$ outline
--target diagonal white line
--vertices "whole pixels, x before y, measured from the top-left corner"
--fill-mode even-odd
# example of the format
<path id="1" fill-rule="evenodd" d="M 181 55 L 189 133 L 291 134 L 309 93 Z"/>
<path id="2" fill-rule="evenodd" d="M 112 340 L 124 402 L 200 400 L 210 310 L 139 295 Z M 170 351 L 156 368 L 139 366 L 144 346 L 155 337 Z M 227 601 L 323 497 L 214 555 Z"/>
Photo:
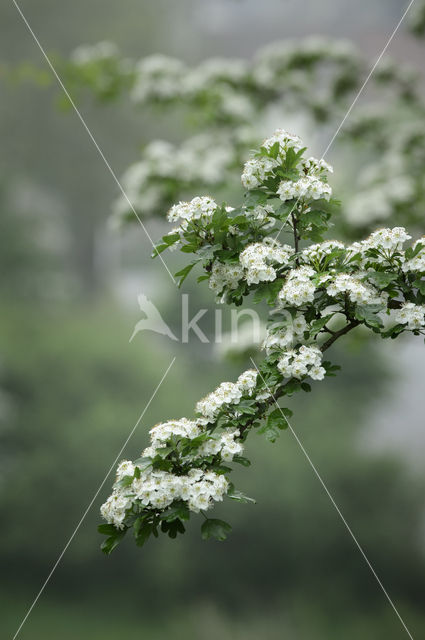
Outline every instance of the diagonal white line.
<path id="1" fill-rule="evenodd" d="M 95 501 L 125 448 L 144 416 L 151 403 L 169 372 L 175 361 L 176 357 L 174 357 L 163 375 L 138 419 L 106 474 L 74 530 L 52 568 L 18 628 L 12 640 L 15 640 L 51 578 L 68 548 L 82 524 Z"/>
<path id="2" fill-rule="evenodd" d="M 414 640 L 404 621 L 398 611 L 394 603 L 385 588 L 363 549 L 357 539 L 338 506 L 306 450 L 279 405 L 275 397 L 270 390 L 252 356 L 250 360 L 257 371 L 279 410 L 287 423 L 288 427 L 302 451 L 331 502 L 361 554 L 389 603 L 396 614 L 404 629 L 411 640 Z"/>
<path id="3" fill-rule="evenodd" d="M 349 108 L 340 123 L 324 151 L 320 159 L 323 160 L 328 152 L 349 116 L 375 71 L 385 53 L 400 27 L 415 0 L 411 0 L 407 8 L 400 19 L 371 69 Z M 274 239 L 277 240 L 285 225 L 288 222 L 289 218 L 300 200 L 300 196 L 295 203 Z"/>
<path id="4" fill-rule="evenodd" d="M 80 121 L 111 175 L 138 221 L 154 249 L 156 247 L 150 235 L 132 203 L 126 193 L 121 183 L 91 131 L 56 70 L 47 54 L 16 1 L 12 0 L 14 5 L 35 42 L 38 47 L 60 86 L 65 94 Z M 176 281 L 162 257 L 159 253 L 160 260 L 173 281 L 176 285 Z"/>
<path id="5" fill-rule="evenodd" d="M 365 80 L 344 117 L 338 127 L 322 155 L 321 159 L 323 159 L 328 152 L 333 143 L 350 114 L 376 69 L 400 27 L 415 0 L 411 0 L 408 6 L 399 21 L 392 33 Z"/>

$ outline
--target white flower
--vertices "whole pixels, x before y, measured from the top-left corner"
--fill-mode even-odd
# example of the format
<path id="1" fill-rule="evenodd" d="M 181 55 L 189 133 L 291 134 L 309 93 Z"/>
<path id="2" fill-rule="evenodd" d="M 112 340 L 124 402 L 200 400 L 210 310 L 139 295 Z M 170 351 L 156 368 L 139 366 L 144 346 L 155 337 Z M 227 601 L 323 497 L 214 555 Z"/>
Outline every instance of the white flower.
<path id="1" fill-rule="evenodd" d="M 213 422 L 222 408 L 232 404 L 238 404 L 242 396 L 242 392 L 238 384 L 227 382 L 222 382 L 216 390 L 208 395 L 197 403 L 196 408 L 196 412 L 201 414 L 200 423 L 205 424 Z"/>
<path id="2" fill-rule="evenodd" d="M 315 346 L 309 346 L 303 345 L 297 350 L 292 350 L 285 352 L 278 362 L 278 368 L 285 377 L 294 377 L 300 379 L 308 375 L 314 380 L 323 380 L 325 373 L 325 369 L 321 366 L 322 354 L 319 348 Z"/>
<path id="3" fill-rule="evenodd" d="M 135 469 L 134 465 L 131 461 L 125 460 L 124 460 L 119 463 L 116 474 L 117 480 L 121 480 L 124 476 L 133 476 Z"/>
<path id="4" fill-rule="evenodd" d="M 282 129 L 277 129 L 274 134 L 263 142 L 262 147 L 263 147 L 269 150 L 277 143 L 279 144 L 279 154 L 286 154 L 286 152 L 289 148 L 293 148 L 296 151 L 298 151 L 304 147 L 302 140 L 297 136 L 286 131 Z"/>
<path id="5" fill-rule="evenodd" d="M 218 294 L 222 292 L 224 288 L 235 289 L 238 285 L 244 274 L 244 271 L 241 265 L 237 263 L 222 263 L 216 260 L 213 265 L 209 281 L 209 288 Z"/>
<path id="6" fill-rule="evenodd" d="M 383 250 L 387 253 L 393 254 L 396 251 L 400 251 L 404 242 L 411 238 L 403 227 L 397 227 L 393 228 L 385 228 L 379 229 L 371 234 L 367 239 L 359 243 L 355 243 L 350 247 L 348 248 L 352 254 L 358 252 L 363 253 L 370 249 L 374 249 Z"/>
<path id="7" fill-rule="evenodd" d="M 240 262 L 246 271 L 246 280 L 249 285 L 267 281 L 273 281 L 276 277 L 276 271 L 271 265 L 276 263 L 281 265 L 288 263 L 290 257 L 295 251 L 288 245 L 281 245 L 276 242 L 265 241 L 261 243 L 254 243 L 246 247 L 239 257 Z"/>
<path id="8" fill-rule="evenodd" d="M 425 305 L 416 305 L 413 303 L 409 302 L 404 304 L 401 308 L 395 312 L 394 317 L 396 322 L 402 324 L 407 324 L 407 328 L 413 330 L 417 330 L 423 328 L 425 325 Z"/>
<path id="9" fill-rule="evenodd" d="M 170 222 L 182 221 L 180 225 L 183 230 L 187 229 L 189 223 L 197 222 L 204 224 L 210 221 L 217 207 L 217 205 L 213 199 L 207 196 L 202 197 L 195 197 L 191 202 L 181 202 L 178 204 L 173 206 L 168 213 L 167 217 Z"/>
<path id="10" fill-rule="evenodd" d="M 402 268 L 404 272 L 411 272 L 416 273 L 425 272 L 425 236 L 416 241 L 413 245 L 413 249 L 416 249 L 419 245 L 421 248 L 414 258 L 407 261 L 403 264 Z"/>
<path id="11" fill-rule="evenodd" d="M 237 381 L 237 385 L 243 393 L 248 393 L 248 395 L 252 395 L 252 393 L 256 386 L 257 382 L 257 378 L 258 374 L 256 370 L 252 369 L 248 369 L 240 375 Z"/>
<path id="12" fill-rule="evenodd" d="M 278 300 L 282 307 L 290 306 L 300 307 L 306 303 L 314 301 L 314 294 L 316 289 L 315 285 L 311 282 L 311 276 L 315 275 L 315 271 L 311 268 L 306 266 L 302 266 L 289 272 L 285 283 L 278 295 Z"/>
<path id="13" fill-rule="evenodd" d="M 185 65 L 179 60 L 163 55 L 157 54 L 145 58 L 140 61 L 136 68 L 136 78 L 132 92 L 132 99 L 138 103 L 144 103 L 150 100 L 165 100 L 174 98 L 182 93 L 183 85 L 182 80 L 186 70 Z"/>
<path id="14" fill-rule="evenodd" d="M 154 447 L 160 446 L 171 438 L 177 436 L 192 439 L 196 438 L 200 433 L 200 429 L 195 421 L 191 421 L 185 418 L 182 418 L 178 420 L 173 420 L 155 425 L 150 431 L 152 443 Z"/>
<path id="15" fill-rule="evenodd" d="M 318 159 L 311 157 L 303 161 L 302 165 L 305 171 L 310 175 L 317 175 L 328 172 L 333 174 L 333 167 L 326 162 L 326 161 L 322 159 Z"/>
<path id="16" fill-rule="evenodd" d="M 123 495 L 120 491 L 114 490 L 112 494 L 101 507 L 100 510 L 102 517 L 110 524 L 112 524 L 119 529 L 122 529 L 124 525 L 124 521 L 126 514 L 126 510 L 130 508 L 132 503 L 131 498 Z"/>
<path id="17" fill-rule="evenodd" d="M 384 300 L 384 299 L 380 293 L 370 285 L 364 284 L 357 278 L 348 274 L 338 274 L 327 287 L 326 290 L 329 296 L 335 297 L 342 293 L 347 293 L 351 301 L 355 303 L 366 304 L 378 304 Z"/>
<path id="18" fill-rule="evenodd" d="M 246 189 L 250 190 L 259 186 L 268 176 L 272 174 L 273 169 L 279 165 L 278 160 L 264 156 L 256 158 L 252 158 L 245 163 L 241 179 L 243 185 Z"/>
<path id="19" fill-rule="evenodd" d="M 309 261 L 321 260 L 330 254 L 337 249 L 343 249 L 346 247 L 342 242 L 333 240 L 329 240 L 321 243 L 311 245 L 306 248 L 302 251 L 302 256 Z"/>
<path id="20" fill-rule="evenodd" d="M 286 180 L 281 182 L 278 188 L 277 193 L 282 201 L 290 200 L 294 198 L 318 199 L 323 198 L 329 200 L 332 194 L 332 189 L 328 184 L 319 179 L 314 176 L 305 176 L 296 181 L 290 181 Z"/>

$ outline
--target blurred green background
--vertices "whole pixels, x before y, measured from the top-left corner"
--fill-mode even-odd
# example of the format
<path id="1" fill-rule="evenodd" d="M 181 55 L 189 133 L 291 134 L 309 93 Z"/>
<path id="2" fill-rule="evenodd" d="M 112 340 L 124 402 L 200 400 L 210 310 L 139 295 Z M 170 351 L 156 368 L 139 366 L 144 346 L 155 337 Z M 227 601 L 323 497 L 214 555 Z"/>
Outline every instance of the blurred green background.
<path id="1" fill-rule="evenodd" d="M 245 364 L 220 362 L 211 344 L 182 345 L 146 332 L 127 343 L 138 318 L 137 292 L 151 296 L 172 328 L 180 313 L 180 297 L 160 263 L 149 261 L 150 244 L 140 227 L 117 234 L 106 223 L 117 188 L 74 114 L 59 111 L 57 88 L 0 81 L 0 127 L 2 142 L 0 165 L 0 419 L 1 461 L 0 472 L 2 637 L 11 638 L 174 355 L 176 363 L 122 455 L 133 459 L 147 443 L 147 430 L 158 420 L 192 414 L 194 403 L 223 379 L 233 379 Z M 215 511 L 233 523 L 234 532 L 227 543 L 202 543 L 196 518 L 186 536 L 178 540 L 160 539 L 139 550 L 127 540 L 110 558 L 99 553 L 98 508 L 110 489 L 108 480 L 20 634 L 22 640 L 51 638 L 93 640 L 120 637 L 225 639 L 399 639 L 405 632 L 290 433 L 285 432 L 274 446 L 253 435 L 248 450 L 254 466 L 237 472 L 237 485 L 258 500 L 257 505 L 222 505 Z M 420 464 L 424 441 L 423 357 L 419 340 L 398 345 L 363 345 L 355 341 L 333 355 L 344 368 L 338 377 L 315 387 L 310 397 L 292 402 L 294 427 L 416 639 L 424 635 L 425 551 L 424 473 Z M 80 43 L 113 40 L 127 54 L 137 57 L 159 52 L 196 62 L 213 55 L 249 56 L 268 41 L 312 34 L 347 36 L 374 60 L 402 12 L 398 1 L 289 2 L 238 0 L 135 0 L 61 3 L 25 0 L 20 5 L 47 51 L 66 55 Z M 88 124 L 118 175 L 137 156 L 139 145 L 155 136 L 179 138 L 179 117 L 137 113 L 124 102 L 100 108 L 89 100 L 80 105 Z M 1 8 L 0 60 L 10 65 L 26 62 L 42 65 L 40 54 L 11 2 Z M 417 61 L 423 50 L 405 33 L 399 33 L 390 50 L 400 60 Z M 184 288 L 200 306 L 214 308 L 207 291 L 187 281 Z M 148 232 L 157 239 L 165 226 L 151 220 Z M 177 268 L 183 261 L 173 254 L 166 261 Z"/>

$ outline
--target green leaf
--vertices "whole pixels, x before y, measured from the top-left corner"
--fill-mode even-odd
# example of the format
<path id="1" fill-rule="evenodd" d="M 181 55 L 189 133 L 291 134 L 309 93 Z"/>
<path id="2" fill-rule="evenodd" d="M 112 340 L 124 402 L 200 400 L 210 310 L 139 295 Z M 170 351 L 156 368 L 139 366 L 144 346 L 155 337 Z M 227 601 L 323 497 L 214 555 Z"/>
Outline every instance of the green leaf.
<path id="1" fill-rule="evenodd" d="M 314 320 L 311 325 L 310 334 L 311 337 L 315 337 L 324 327 L 333 314 L 329 314 L 321 318 Z"/>
<path id="2" fill-rule="evenodd" d="M 381 328 L 383 325 L 382 319 L 375 314 L 381 310 L 381 308 L 379 305 L 357 305 L 355 312 L 355 317 L 359 320 L 372 327 Z"/>
<path id="3" fill-rule="evenodd" d="M 280 145 L 279 142 L 275 142 L 270 148 L 268 151 L 269 158 L 270 157 L 274 159 L 277 159 L 280 149 Z"/>
<path id="4" fill-rule="evenodd" d="M 268 427 L 275 426 L 282 430 L 287 428 L 288 424 L 287 420 L 294 414 L 290 409 L 286 408 L 277 408 L 268 415 L 267 422 Z"/>
<path id="5" fill-rule="evenodd" d="M 367 273 L 367 279 L 372 280 L 375 285 L 382 289 L 389 285 L 390 283 L 398 278 L 398 275 L 394 273 L 390 273 L 377 271 L 372 271 Z"/>
<path id="6" fill-rule="evenodd" d="M 419 290 L 422 295 L 425 295 L 425 280 L 419 279 L 415 281 L 414 280 L 413 286 L 414 286 Z"/>
<path id="7" fill-rule="evenodd" d="M 168 248 L 169 248 L 170 245 L 165 243 L 162 243 L 155 246 L 154 247 L 151 256 L 153 258 L 157 257 L 157 256 Z"/>
<path id="8" fill-rule="evenodd" d="M 115 535 L 118 531 L 114 525 L 112 524 L 100 524 L 98 527 L 98 532 L 105 535 L 111 536 Z"/>
<path id="9" fill-rule="evenodd" d="M 126 529 L 121 530 L 115 530 L 114 535 L 110 536 L 102 543 L 101 548 L 102 552 L 108 555 L 116 548 L 126 534 Z"/>
<path id="10" fill-rule="evenodd" d="M 175 276 L 180 278 L 178 285 L 180 287 L 197 262 L 197 261 L 191 263 L 179 271 L 175 273 Z"/>
<path id="11" fill-rule="evenodd" d="M 238 405 L 238 411 L 242 412 L 243 414 L 254 415 L 258 412 L 257 411 L 255 407 L 249 405 L 244 402 L 240 402 Z"/>
<path id="12" fill-rule="evenodd" d="M 181 520 L 177 518 L 170 522 L 164 520 L 161 524 L 161 529 L 164 533 L 168 533 L 169 538 L 175 539 L 178 533 L 185 533 L 185 528 Z"/>
<path id="13" fill-rule="evenodd" d="M 144 523 L 140 529 L 135 536 L 135 538 L 137 546 L 143 546 L 150 536 L 151 534 L 154 530 L 153 524 L 151 523 Z"/>
<path id="14" fill-rule="evenodd" d="M 251 498 L 252 497 L 247 496 L 240 491 L 235 489 L 233 484 L 230 484 L 227 494 L 227 498 L 228 497 L 233 500 L 243 503 L 250 503 L 254 504 L 256 503 L 255 499 Z"/>
<path id="15" fill-rule="evenodd" d="M 152 459 L 147 457 L 140 457 L 134 461 L 134 465 L 135 465 L 142 471 L 146 470 L 148 468 L 152 465 Z"/>
<path id="16" fill-rule="evenodd" d="M 211 538 L 215 538 L 216 540 L 221 541 L 225 540 L 232 529 L 231 525 L 222 520 L 216 519 L 207 519 L 202 525 L 201 529 L 201 533 L 202 539 L 207 540 Z"/>
<path id="17" fill-rule="evenodd" d="M 177 519 L 184 520 L 190 520 L 190 512 L 187 506 L 183 501 L 179 501 L 172 506 L 166 511 L 161 515 L 161 520 L 165 520 L 167 522 L 172 522 Z"/>
<path id="18" fill-rule="evenodd" d="M 174 447 L 170 446 L 165 446 L 167 447 L 161 447 L 157 449 L 156 450 L 155 454 L 156 452 L 155 458 L 165 459 L 173 450 L 174 452 Z"/>
<path id="19" fill-rule="evenodd" d="M 258 189 L 254 189 L 256 190 L 251 190 L 245 194 L 246 206 L 254 206 L 265 203 L 267 200 L 267 195 L 262 191 Z"/>
<path id="20" fill-rule="evenodd" d="M 243 456 L 237 455 L 236 454 L 233 458 L 233 462 L 235 462 L 242 465 L 242 466 L 249 467 L 251 464 L 250 460 Z"/>
<path id="21" fill-rule="evenodd" d="M 258 434 L 265 434 L 266 439 L 273 443 L 278 438 L 280 434 L 280 430 L 284 430 L 288 427 L 288 423 L 287 418 L 292 417 L 292 411 L 286 408 L 278 408 L 270 413 L 265 424 L 258 430 Z"/>
<path id="22" fill-rule="evenodd" d="M 129 475 L 125 475 L 124 477 L 117 482 L 115 486 L 122 488 L 124 488 L 128 487 L 132 484 L 134 477 Z"/>

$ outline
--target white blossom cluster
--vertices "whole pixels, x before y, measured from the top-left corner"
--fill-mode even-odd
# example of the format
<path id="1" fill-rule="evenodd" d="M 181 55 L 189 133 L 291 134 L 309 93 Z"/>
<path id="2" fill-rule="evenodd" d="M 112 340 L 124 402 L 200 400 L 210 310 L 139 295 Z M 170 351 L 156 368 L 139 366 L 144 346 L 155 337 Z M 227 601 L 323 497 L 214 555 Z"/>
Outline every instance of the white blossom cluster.
<path id="1" fill-rule="evenodd" d="M 425 272 L 425 237 L 416 241 L 413 245 L 414 251 L 419 245 L 421 248 L 419 251 L 414 257 L 409 260 L 406 260 L 402 266 L 403 272 L 413 272 L 411 273 Z"/>
<path id="2" fill-rule="evenodd" d="M 161 55 L 155 55 L 143 59 L 135 68 L 135 79 L 132 95 L 133 100 L 139 104 L 168 101 L 178 99 L 184 99 L 190 104 L 195 104 L 199 101 L 205 100 L 206 95 L 215 108 L 215 116 L 219 115 L 240 121 L 250 121 L 255 111 L 254 103 L 251 97 L 245 94 L 241 87 L 248 79 L 248 66 L 246 62 L 238 60 L 209 59 L 192 69 L 188 69 L 180 60 Z"/>
<path id="3" fill-rule="evenodd" d="M 333 173 L 333 167 L 322 158 L 318 159 L 314 157 L 310 157 L 306 159 L 302 159 L 301 165 L 305 173 L 313 176 L 321 175 L 329 173 Z"/>
<path id="4" fill-rule="evenodd" d="M 262 145 L 265 149 L 270 150 L 275 144 L 279 144 L 279 150 L 276 159 L 265 155 L 259 155 L 250 159 L 245 163 L 241 178 L 242 183 L 245 188 L 249 190 L 257 187 L 269 177 L 273 175 L 273 170 L 277 167 L 284 161 L 287 151 L 291 148 L 295 151 L 302 149 L 302 140 L 297 136 L 289 133 L 282 129 L 278 129 L 274 135 L 264 141 Z"/>
<path id="5" fill-rule="evenodd" d="M 78 66 L 83 66 L 104 60 L 118 58 L 119 54 L 119 50 L 115 43 L 107 41 L 101 41 L 93 45 L 80 45 L 73 51 L 70 58 L 72 63 Z"/>
<path id="6" fill-rule="evenodd" d="M 229 430 L 229 429 L 216 435 L 214 434 L 205 442 L 200 446 L 194 454 L 193 458 L 201 456 L 207 456 L 220 454 L 220 459 L 226 462 L 231 462 L 235 455 L 240 455 L 243 453 L 244 447 L 242 443 L 235 440 L 240 436 L 240 431 L 237 429 Z"/>
<path id="7" fill-rule="evenodd" d="M 314 176 L 307 175 L 296 181 L 285 180 L 281 182 L 278 188 L 277 193 L 282 201 L 303 198 L 316 200 L 322 198 L 329 200 L 332 194 L 332 189 L 329 184 L 326 183 Z"/>
<path id="8" fill-rule="evenodd" d="M 387 174 L 386 177 L 375 183 L 368 188 L 361 191 L 357 191 L 349 201 L 345 211 L 348 221 L 356 226 L 370 224 L 370 220 L 383 220 L 390 217 L 398 205 L 408 206 L 414 197 L 415 193 L 415 186 L 414 181 L 410 176 L 402 175 L 396 176 Z"/>
<path id="9" fill-rule="evenodd" d="M 296 64 L 302 69 L 304 64 L 320 63 L 324 59 L 337 64 L 340 68 L 342 74 L 349 73 L 361 68 L 360 58 L 357 52 L 350 42 L 344 40 L 336 41 L 314 36 L 305 39 L 301 44 L 299 40 L 287 40 L 270 44 L 259 51 L 254 62 L 253 71 L 254 78 L 259 86 L 273 90 L 283 85 L 286 89 L 288 82 L 296 82 L 296 75 L 289 72 Z"/>
<path id="10" fill-rule="evenodd" d="M 112 494 L 108 498 L 105 503 L 101 504 L 100 512 L 102 516 L 108 524 L 113 524 L 116 528 L 121 529 L 124 527 L 124 520 L 126 516 L 126 511 L 132 507 L 132 499 L 128 495 L 123 493 L 120 489 L 114 489 Z"/>
<path id="11" fill-rule="evenodd" d="M 101 514 L 106 521 L 120 529 L 124 527 L 124 521 L 133 506 L 161 510 L 165 509 L 176 500 L 185 500 L 192 512 L 209 509 L 214 501 L 221 501 L 230 486 L 224 475 L 194 467 L 186 474 L 176 474 L 171 472 L 152 469 L 151 465 L 140 465 L 124 459 L 117 468 L 116 483 L 112 494 L 101 507 Z M 196 409 L 202 416 L 195 421 L 184 418 L 169 421 L 155 425 L 150 431 L 151 445 L 142 452 L 144 462 L 154 458 L 168 444 L 183 439 L 193 440 L 204 433 L 209 435 L 182 460 L 193 462 L 202 457 L 217 455 L 224 461 L 231 462 L 235 456 L 243 453 L 243 445 L 238 439 L 240 433 L 239 429 L 224 428 L 216 432 L 206 432 L 204 426 L 212 422 L 222 408 L 239 403 L 243 396 L 248 397 L 253 396 L 257 381 L 257 371 L 250 369 L 241 374 L 236 383 L 224 382 L 212 393 L 198 403 Z"/>
<path id="12" fill-rule="evenodd" d="M 180 228 L 186 230 L 191 224 L 196 223 L 201 227 L 211 221 L 213 215 L 217 208 L 216 202 L 211 198 L 207 196 L 195 197 L 189 202 L 181 202 L 178 204 L 173 206 L 168 213 L 167 217 L 170 222 L 180 222 Z"/>
<path id="13" fill-rule="evenodd" d="M 139 477 L 135 477 L 129 486 L 115 486 L 112 494 L 101 507 L 101 515 L 109 523 L 120 529 L 124 527 L 124 521 L 128 512 L 134 505 L 136 509 L 141 505 L 152 509 L 163 510 L 177 499 L 186 501 L 190 510 L 196 513 L 210 508 L 214 501 L 222 501 L 228 489 L 229 484 L 225 476 L 210 471 L 206 472 L 193 468 L 185 475 L 178 475 L 164 471 L 141 471 Z"/>
<path id="14" fill-rule="evenodd" d="M 361 111 L 349 127 L 347 140 L 358 139 L 360 135 L 368 146 L 371 160 L 364 167 L 354 185 L 354 191 L 345 208 L 344 213 L 350 223 L 355 226 L 370 225 L 371 221 L 378 221 L 393 217 L 398 217 L 400 212 L 409 210 L 409 217 L 420 215 L 424 197 L 423 173 L 424 159 L 423 149 L 424 137 L 423 117 L 419 117 L 416 109 L 398 111 L 390 104 L 386 109 L 366 107 Z M 401 83 L 408 82 L 407 78 L 400 77 L 401 69 L 397 69 L 396 79 Z"/>
<path id="15" fill-rule="evenodd" d="M 330 240 L 321 243 L 313 244 L 303 249 L 302 254 L 303 258 L 308 261 L 315 262 L 320 262 L 324 258 L 329 255 L 334 251 L 338 249 L 345 249 L 345 246 L 342 242 L 334 240 Z"/>
<path id="16" fill-rule="evenodd" d="M 244 212 L 247 218 L 255 222 L 259 223 L 263 229 L 268 229 L 274 226 L 276 221 L 271 215 L 275 212 L 271 205 L 258 205 L 252 209 L 248 209 Z"/>
<path id="17" fill-rule="evenodd" d="M 342 273 L 335 276 L 325 289 L 330 297 L 338 297 L 339 294 L 348 294 L 349 299 L 354 303 L 363 304 L 378 304 L 386 301 L 387 297 L 382 294 L 380 296 L 378 293 L 373 287 L 360 281 L 360 279 L 349 274 Z"/>
<path id="18" fill-rule="evenodd" d="M 151 441 L 151 446 L 144 450 L 142 455 L 146 457 L 154 457 L 158 449 L 165 447 L 167 442 L 173 437 L 181 437 L 191 439 L 193 439 L 200 435 L 201 429 L 195 421 L 192 421 L 185 418 L 182 418 L 178 420 L 172 420 L 155 425 L 150 431 Z"/>
<path id="19" fill-rule="evenodd" d="M 118 222 L 131 212 L 129 201 L 139 214 L 146 216 L 156 212 L 168 202 L 172 185 L 188 185 L 197 184 L 214 185 L 220 182 L 235 162 L 236 149 L 230 140 L 204 133 L 190 138 L 178 146 L 166 141 L 158 140 L 146 145 L 142 153 L 142 160 L 131 165 L 122 176 L 121 180 L 126 196 L 122 195 L 114 202 L 113 215 Z"/>
<path id="20" fill-rule="evenodd" d="M 383 249 L 387 251 L 393 251 L 402 249 L 402 244 L 411 238 L 403 227 L 395 227 L 393 228 L 385 228 L 379 229 L 372 233 L 369 237 L 361 243 L 364 249 L 374 248 L 379 249 Z"/>
<path id="21" fill-rule="evenodd" d="M 226 382 L 221 383 L 217 389 L 198 402 L 196 406 L 196 411 L 200 416 L 198 423 L 205 425 L 214 422 L 220 412 L 231 405 L 237 405 L 244 394 L 251 395 L 257 383 L 257 372 L 254 370 L 246 370 L 238 379 L 236 383 Z"/>
<path id="22" fill-rule="evenodd" d="M 277 190 L 277 194 L 282 201 L 304 198 L 310 200 L 324 199 L 329 200 L 332 194 L 332 189 L 326 181 L 326 173 L 333 171 L 332 167 L 322 159 L 311 158 L 300 158 L 296 168 L 302 174 L 298 180 L 282 180 Z M 274 170 L 285 162 L 285 158 L 288 150 L 292 149 L 296 152 L 303 148 L 302 140 L 297 136 L 278 128 L 275 134 L 263 142 L 262 147 L 270 151 L 274 145 L 278 145 L 278 152 L 275 157 L 264 155 L 256 155 L 245 163 L 241 179 L 243 186 L 249 190 L 255 189 L 269 178 L 274 176 Z"/>
<path id="23" fill-rule="evenodd" d="M 408 329 L 413 330 L 419 330 L 425 326 L 425 305 L 416 305 L 413 303 L 409 302 L 404 304 L 400 309 L 395 312 L 394 317 L 395 321 L 401 324 L 406 324 Z"/>
<path id="24" fill-rule="evenodd" d="M 404 242 L 411 238 L 407 233 L 404 227 L 395 227 L 393 228 L 384 228 L 374 231 L 369 237 L 362 241 L 351 244 L 347 249 L 349 255 L 354 255 L 359 254 L 361 257 L 361 264 L 365 264 L 368 261 L 367 252 L 371 249 L 377 250 L 377 254 L 375 258 L 376 262 L 382 263 L 387 261 L 389 257 L 395 253 L 401 251 Z"/>
<path id="25" fill-rule="evenodd" d="M 322 358 L 322 352 L 318 347 L 303 345 L 296 350 L 290 350 L 284 353 L 278 362 L 278 368 L 285 378 L 289 378 L 294 377 L 298 379 L 308 376 L 314 380 L 323 380 L 326 370 L 321 366 Z"/>
<path id="26" fill-rule="evenodd" d="M 209 281 L 209 288 L 219 295 L 225 287 L 232 289 L 237 287 L 244 274 L 244 269 L 239 263 L 222 263 L 216 260 L 213 264 Z"/>
<path id="27" fill-rule="evenodd" d="M 303 314 L 298 312 L 293 319 L 291 315 L 284 327 L 273 328 L 268 330 L 266 337 L 262 345 L 268 355 L 275 351 L 282 351 L 289 345 L 296 341 L 302 341 L 304 332 L 308 329 L 308 324 Z"/>
<path id="28" fill-rule="evenodd" d="M 140 103 L 153 100 L 169 100 L 181 95 L 181 90 L 183 79 L 187 72 L 186 66 L 178 59 L 159 54 L 155 54 L 141 60 L 137 65 L 135 70 L 136 78 L 132 91 L 132 97 L 135 102 Z"/>
<path id="29" fill-rule="evenodd" d="M 248 66 L 245 60 L 238 59 L 210 58 L 200 63 L 197 67 L 190 70 L 184 80 L 184 90 L 190 93 L 196 94 L 201 91 L 205 91 L 212 85 L 224 85 L 237 86 L 242 82 L 246 82 L 248 78 Z"/>
<path id="30" fill-rule="evenodd" d="M 262 242 L 250 244 L 240 254 L 239 259 L 242 266 L 246 271 L 245 276 L 248 284 L 257 284 L 261 282 L 276 280 L 276 270 L 271 264 L 286 265 L 294 252 L 293 248 L 288 245 L 281 245 L 276 241 L 267 239 Z"/>
<path id="31" fill-rule="evenodd" d="M 117 528 L 130 527 L 138 513 L 147 511 L 148 529 L 160 523 L 163 531 L 174 535 L 176 530 L 161 512 L 177 501 L 176 510 L 184 519 L 188 517 L 187 508 L 194 512 L 208 509 L 228 492 L 230 497 L 240 499 L 242 495 L 230 493 L 225 462 L 250 463 L 243 457 L 245 436 L 264 419 L 274 398 L 300 389 L 309 390 L 304 378 L 320 381 L 332 373 L 332 366 L 323 361 L 323 353 L 339 338 L 359 325 L 371 328 L 385 338 L 395 337 L 406 330 L 425 334 L 425 309 L 422 277 L 425 273 L 425 238 L 421 239 L 404 252 L 403 245 L 411 237 L 403 227 L 377 229 L 365 240 L 346 246 L 341 241 L 327 240 L 298 251 L 299 244 L 312 237 L 308 224 L 300 224 L 306 207 L 300 207 L 292 217 L 291 231 L 294 235 L 294 247 L 279 244 L 276 239 L 267 238 L 261 224 L 275 215 L 273 202 L 283 194 L 287 183 L 295 189 L 302 181 L 327 187 L 325 173 L 331 169 L 327 164 L 313 158 L 304 159 L 288 150 L 304 151 L 303 142 L 297 137 L 280 130 L 266 140 L 257 155 L 245 165 L 246 175 L 251 174 L 264 189 L 249 194 L 245 205 L 238 209 L 226 208 L 229 216 L 208 195 L 174 205 L 168 213 L 168 221 L 180 224 L 170 241 L 193 253 L 204 268 L 212 290 L 236 302 L 249 293 L 251 284 L 266 299 L 278 321 L 270 326 L 263 344 L 267 355 L 259 371 L 248 369 L 234 382 L 224 382 L 197 403 L 195 419 L 170 420 L 153 427 L 150 432 L 151 442 L 137 462 L 121 461 L 113 492 L 101 509 L 103 517 Z M 277 173 L 270 181 L 275 167 L 287 162 L 287 175 L 304 176 L 298 180 L 287 180 L 283 186 Z M 261 430 L 272 440 L 279 425 L 272 411 Z M 327 209 L 317 203 L 319 219 L 317 236 L 327 230 Z M 307 188 L 293 192 L 292 197 L 316 198 Z M 316 197 L 330 197 L 330 188 Z"/>
<path id="32" fill-rule="evenodd" d="M 291 306 L 300 307 L 314 300 L 314 295 L 316 290 L 316 286 L 312 281 L 312 277 L 316 275 L 314 269 L 308 266 L 301 266 L 290 271 L 282 288 L 278 294 L 278 301 L 282 307 Z"/>
<path id="33" fill-rule="evenodd" d="M 259 156 L 261 157 L 251 159 L 246 162 L 241 177 L 242 185 L 249 190 L 257 188 L 267 177 L 272 175 L 272 170 L 279 166 L 279 161 L 275 159 L 265 156 Z"/>

